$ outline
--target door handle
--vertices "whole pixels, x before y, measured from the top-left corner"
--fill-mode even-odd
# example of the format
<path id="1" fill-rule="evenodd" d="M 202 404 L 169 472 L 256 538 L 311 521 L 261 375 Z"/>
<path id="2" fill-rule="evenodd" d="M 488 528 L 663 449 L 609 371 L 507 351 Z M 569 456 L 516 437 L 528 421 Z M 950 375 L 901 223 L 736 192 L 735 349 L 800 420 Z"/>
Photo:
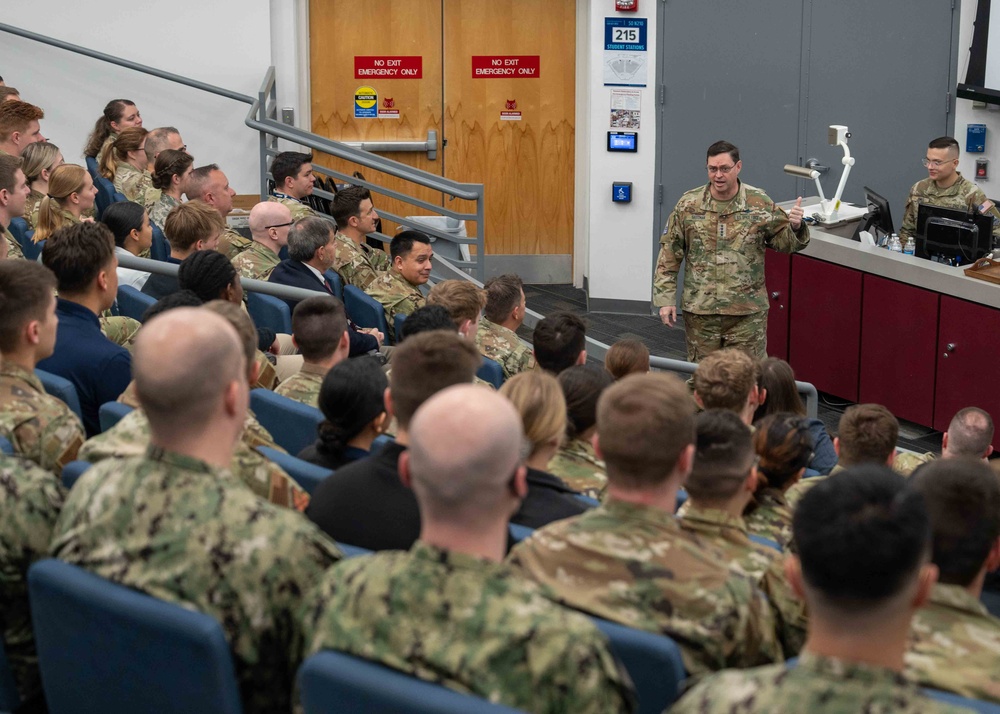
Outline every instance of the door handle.
<path id="1" fill-rule="evenodd" d="M 805 163 L 806 168 L 820 172 L 822 174 L 829 173 L 830 167 L 819 163 L 818 159 L 814 158 L 809 158 Z"/>
<path id="2" fill-rule="evenodd" d="M 428 160 L 435 160 L 438 148 L 437 130 L 428 130 L 427 141 L 372 141 L 340 142 L 348 146 L 371 152 L 422 152 L 426 151 Z"/>
<path id="3" fill-rule="evenodd" d="M 956 347 L 956 343 L 947 343 L 943 357 L 948 359 L 950 353 L 954 352 Z"/>

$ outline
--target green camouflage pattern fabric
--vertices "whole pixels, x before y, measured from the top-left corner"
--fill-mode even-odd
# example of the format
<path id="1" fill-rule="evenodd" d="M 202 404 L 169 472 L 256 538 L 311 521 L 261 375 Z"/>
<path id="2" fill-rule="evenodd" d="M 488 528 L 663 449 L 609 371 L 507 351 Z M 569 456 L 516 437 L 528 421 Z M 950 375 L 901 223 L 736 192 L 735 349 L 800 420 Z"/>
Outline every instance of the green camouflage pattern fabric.
<path id="1" fill-rule="evenodd" d="M 58 476 L 66 464 L 75 459 L 86 437 L 80 419 L 60 400 L 46 393 L 41 382 L 35 374 L 7 360 L 0 367 L 0 433 L 10 441 L 16 453 Z"/>
<path id="2" fill-rule="evenodd" d="M 293 222 L 302 218 L 318 215 L 311 207 L 301 202 L 291 198 L 280 198 L 272 195 L 267 198 L 268 201 L 280 203 L 289 208 Z"/>
<path id="3" fill-rule="evenodd" d="M 394 319 L 397 314 L 403 314 L 408 315 L 426 304 L 426 299 L 417 287 L 411 284 L 394 269 L 382 274 L 370 284 L 366 291 L 370 296 L 382 304 L 386 315 L 389 341 L 396 342 Z"/>
<path id="4" fill-rule="evenodd" d="M 7 242 L 8 246 L 7 259 L 24 259 L 23 251 L 20 244 L 10 231 L 4 226 L 0 225 L 0 236 Z"/>
<path id="5" fill-rule="evenodd" d="M 535 369 L 535 360 L 531 348 L 520 339 L 514 331 L 492 322 L 482 316 L 476 335 L 476 345 L 482 355 L 499 363 L 502 369 L 505 380 L 510 379 L 521 372 Z"/>
<path id="6" fill-rule="evenodd" d="M 27 700 L 39 695 L 41 688 L 30 615 L 27 584 L 27 570 L 31 564 L 46 557 L 56 521 L 63 504 L 64 492 L 57 476 L 22 459 L 0 453 L 0 607 L 4 650 L 22 699 Z"/>
<path id="7" fill-rule="evenodd" d="M 767 488 L 755 495 L 756 507 L 751 511 L 743 516 L 748 532 L 773 540 L 784 549 L 792 542 L 792 522 L 793 512 L 785 497 L 784 493 L 777 489 Z"/>
<path id="8" fill-rule="evenodd" d="M 827 476 L 821 475 L 802 479 L 788 490 L 785 495 L 788 504 L 793 509 L 806 493 L 824 479 L 833 476 L 849 467 L 841 463 L 837 463 Z M 929 453 L 923 454 L 899 451 L 894 458 L 892 466 L 893 470 L 903 476 L 909 476 L 915 468 L 933 459 L 934 455 Z"/>
<path id="9" fill-rule="evenodd" d="M 117 165 L 113 183 L 115 190 L 124 195 L 128 200 L 139 204 L 144 207 L 154 204 L 159 200 L 161 192 L 152 186 L 152 178 L 149 170 L 140 170 L 125 161 Z"/>
<path id="10" fill-rule="evenodd" d="M 391 262 L 388 254 L 381 250 L 374 249 L 363 242 L 359 245 L 350 238 L 338 231 L 335 238 L 335 256 L 333 268 L 340 276 L 345 284 L 353 285 L 365 291 L 378 277 L 388 272 L 391 268 Z"/>
<path id="11" fill-rule="evenodd" d="M 562 604 L 621 624 L 672 637 L 679 645 L 688 675 L 695 678 L 729 667 L 748 667 L 783 660 L 772 612 L 765 594 L 748 578 L 728 570 L 720 552 L 683 531 L 675 515 L 652 507 L 608 499 L 604 504 L 577 517 L 557 521 L 541 529 L 513 548 L 508 560 L 530 578 L 550 588 Z"/>
<path id="12" fill-rule="evenodd" d="M 163 231 L 165 222 L 167 216 L 174 207 L 179 206 L 181 202 L 169 195 L 162 192 L 155 202 L 147 206 L 150 223 L 154 225 Z"/>
<path id="13" fill-rule="evenodd" d="M 318 408 L 319 395 L 323 380 L 328 370 L 325 368 L 306 363 L 302 367 L 299 372 L 280 383 L 274 391 L 278 394 L 311 406 Z"/>
<path id="14" fill-rule="evenodd" d="M 277 372 L 275 367 L 263 352 L 258 350 L 255 358 L 259 368 L 257 381 L 251 388 L 264 388 L 273 391 L 279 383 Z"/>
<path id="15" fill-rule="evenodd" d="M 606 464 L 598 458 L 592 443 L 581 439 L 572 439 L 564 442 L 560 448 L 547 464 L 547 471 L 560 479 L 570 488 L 592 498 L 601 499 L 607 487 Z"/>
<path id="16" fill-rule="evenodd" d="M 236 255 L 231 261 L 234 267 L 240 274 L 242 278 L 266 281 L 273 270 L 280 262 L 280 257 L 268 247 L 257 241 L 252 241 L 251 245 L 245 250 Z"/>
<path id="17" fill-rule="evenodd" d="M 30 192 L 25 204 L 24 214 L 24 218 L 28 226 L 29 230 L 36 230 L 38 225 L 38 218 L 41 201 L 45 198 L 45 194 L 33 189 Z"/>
<path id="18" fill-rule="evenodd" d="M 408 552 L 384 552 L 343 562 L 331 569 L 308 599 L 303 630 L 312 634 L 307 640 L 306 655 L 325 649 L 344 651 L 430 681 L 524 711 L 542 714 L 567 712 L 600 714 L 631 711 L 634 699 L 631 682 L 612 656 L 607 641 L 585 616 L 561 608 L 546 597 L 545 591 L 506 565 L 435 547 L 418 540 Z"/>
<path id="19" fill-rule="evenodd" d="M 740 349 L 758 361 L 767 357 L 766 347 L 767 311 L 741 315 L 702 315 L 691 313 L 684 313 L 685 338 L 688 362 L 698 362 L 709 353 L 724 348 Z"/>
<path id="20" fill-rule="evenodd" d="M 910 645 L 905 659 L 907 675 L 924 687 L 953 692 L 963 697 L 1000 703 L 1000 619 L 990 615 L 982 603 L 962 587 L 938 583 L 933 586 L 929 603 L 917 610 L 911 626 Z"/>
<path id="21" fill-rule="evenodd" d="M 109 340 L 131 351 L 138 332 L 141 327 L 141 323 L 133 318 L 125 316 L 116 316 L 102 313 L 99 317 L 100 329 Z"/>
<path id="22" fill-rule="evenodd" d="M 228 224 L 221 235 L 217 250 L 225 255 L 232 261 L 238 255 L 251 247 L 253 243 L 252 239 L 246 237 L 231 227 Z"/>
<path id="23" fill-rule="evenodd" d="M 897 450 L 896 456 L 894 457 L 892 469 L 904 476 L 908 476 L 912 474 L 914 470 L 925 463 L 929 463 L 935 459 L 935 454 L 930 452 L 920 453 L 904 450 Z"/>
<path id="24" fill-rule="evenodd" d="M 777 623 L 777 632 L 784 656 L 788 658 L 797 656 L 804 643 L 808 621 L 805 604 L 792 591 L 785 577 L 782 553 L 774 548 L 756 543 L 750 540 L 746 526 L 742 518 L 732 516 L 721 510 L 702 508 L 688 499 L 684 513 L 680 520 L 682 528 L 703 542 L 709 544 L 720 551 L 731 570 L 751 578 L 767 596 Z"/>
<path id="25" fill-rule="evenodd" d="M 295 671 L 300 663 L 304 637 L 296 616 L 302 594 L 316 585 L 329 566 L 342 557 L 336 545 L 304 517 L 261 500 L 230 473 L 190 457 L 150 447 L 142 457 L 105 461 L 89 469 L 70 491 L 53 535 L 50 555 L 157 598 L 214 616 L 222 625 L 232 651 L 244 709 L 248 714 L 290 711 Z"/>
<path id="26" fill-rule="evenodd" d="M 732 201 L 720 202 L 713 199 L 707 184 L 684 194 L 675 206 L 660 240 L 661 246 L 656 268 L 653 289 L 653 302 L 656 307 L 675 305 L 677 276 L 683 260 L 685 264 L 682 309 L 684 313 L 723 315 L 741 315 L 768 311 L 768 302 L 764 280 L 765 249 L 769 247 L 782 252 L 795 252 L 808 246 L 809 230 L 804 222 L 798 231 L 793 231 L 786 213 L 761 190 L 741 182 L 739 189 Z"/>
<path id="27" fill-rule="evenodd" d="M 891 670 L 803 652 L 796 666 L 775 665 L 740 671 L 721 672 L 702 681 L 669 710 L 673 714 L 772 714 L 781 712 L 819 714 L 948 714 L 969 711 L 932 700 L 924 695 L 917 686 L 900 674 Z"/>
<path id="28" fill-rule="evenodd" d="M 983 191 L 974 183 L 966 179 L 958 172 L 958 180 L 951 186 L 944 189 L 939 188 L 933 179 L 927 178 L 916 183 L 911 187 L 905 206 L 902 223 L 899 232 L 899 236 L 904 242 L 908 237 L 916 235 L 918 208 L 921 203 L 972 212 L 978 212 L 979 207 L 988 200 Z M 995 239 L 1000 239 L 1000 229 L 994 220 L 993 234 Z"/>

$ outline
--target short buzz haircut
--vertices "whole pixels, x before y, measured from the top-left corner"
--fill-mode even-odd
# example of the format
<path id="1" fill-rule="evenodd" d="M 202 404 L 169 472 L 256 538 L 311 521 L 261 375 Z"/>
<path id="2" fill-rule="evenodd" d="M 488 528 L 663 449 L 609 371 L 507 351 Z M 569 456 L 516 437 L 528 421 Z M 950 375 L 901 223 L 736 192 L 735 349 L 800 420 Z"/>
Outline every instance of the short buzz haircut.
<path id="1" fill-rule="evenodd" d="M 308 216 L 295 221 L 288 234 L 288 254 L 290 259 L 302 262 L 307 262 L 315 256 L 316 251 L 328 244 L 332 236 L 332 228 L 328 220 L 315 216 Z"/>
<path id="2" fill-rule="evenodd" d="M 360 186 L 350 186 L 337 192 L 333 200 L 332 213 L 339 229 L 343 230 L 348 226 L 350 217 L 360 217 L 360 206 L 363 201 L 371 199 L 371 194 L 368 188 Z"/>
<path id="3" fill-rule="evenodd" d="M 958 141 L 952 137 L 948 136 L 941 136 L 929 142 L 928 147 L 930 149 L 944 149 L 953 150 L 957 155 L 960 151 L 960 145 Z"/>
<path id="4" fill-rule="evenodd" d="M 666 372 L 627 376 L 604 391 L 597 405 L 597 425 L 600 449 L 605 460 L 609 482 L 628 488 L 650 488 L 664 483 L 672 474 L 682 453 L 695 439 L 695 406 L 684 383 L 675 376 Z"/>
<path id="5" fill-rule="evenodd" d="M 0 103 L 0 142 L 8 142 L 13 132 L 25 132 L 32 121 L 36 121 L 45 117 L 42 109 L 32 104 L 16 100 L 12 100 Z"/>
<path id="6" fill-rule="evenodd" d="M 484 285 L 486 296 L 486 304 L 484 310 L 485 317 L 491 322 L 499 324 L 506 320 L 510 315 L 514 308 L 520 305 L 523 288 L 523 281 L 518 275 L 509 273 L 488 279 Z"/>
<path id="7" fill-rule="evenodd" d="M 755 457 L 750 429 L 732 410 L 710 409 L 702 412 L 696 417 L 696 449 L 691 473 L 685 483 L 685 488 L 692 499 L 714 502 L 726 501 L 735 495 L 749 475 Z"/>
<path id="8" fill-rule="evenodd" d="M 144 149 L 148 162 L 153 163 L 157 155 L 169 148 L 169 137 L 172 135 L 179 135 L 180 133 L 175 127 L 169 126 L 152 129 L 147 135 Z"/>
<path id="9" fill-rule="evenodd" d="M 713 351 L 705 356 L 698 365 L 693 376 L 693 387 L 705 409 L 726 409 L 736 412 L 741 412 L 747 404 L 747 400 L 757 381 L 757 370 L 754 360 L 743 351 L 732 348 Z"/>
<path id="10" fill-rule="evenodd" d="M 481 362 L 481 356 L 471 341 L 463 339 L 455 332 L 441 330 L 425 332 L 408 337 L 395 351 L 390 379 L 390 393 L 394 411 L 400 426 L 406 428 L 418 408 L 434 394 L 452 385 L 471 383 Z"/>
<path id="11" fill-rule="evenodd" d="M 242 307 L 226 300 L 219 299 L 210 301 L 204 304 L 205 308 L 223 317 L 236 330 L 240 343 L 242 353 L 246 362 L 248 375 L 252 370 L 256 362 L 258 336 L 252 319 Z"/>
<path id="12" fill-rule="evenodd" d="M 947 431 L 948 437 L 948 450 L 951 455 L 975 458 L 982 458 L 991 444 L 994 434 L 994 423 L 989 413 L 977 407 L 966 407 L 957 412 L 951 421 Z"/>
<path id="13" fill-rule="evenodd" d="M 17 171 L 22 168 L 23 161 L 20 157 L 7 154 L 0 153 L 0 190 L 5 190 L 12 193 L 15 189 Z"/>
<path id="14" fill-rule="evenodd" d="M 706 159 L 709 159 L 724 153 L 728 153 L 734 163 L 740 161 L 740 153 L 738 147 L 727 141 L 721 140 L 715 142 L 708 147 Z"/>
<path id="15" fill-rule="evenodd" d="M 401 342 L 414 335 L 434 330 L 440 330 L 455 331 L 455 326 L 448 311 L 440 305 L 424 305 L 418 308 L 403 321 L 401 328 L 401 333 L 398 337 Z"/>
<path id="16" fill-rule="evenodd" d="M 878 404 L 858 404 L 847 408 L 839 421 L 838 430 L 839 462 L 846 466 L 864 463 L 886 464 L 895 449 L 899 433 L 898 419 L 885 407 Z"/>
<path id="17" fill-rule="evenodd" d="M 534 330 L 532 340 L 535 358 L 539 366 L 547 371 L 556 374 L 574 365 L 586 345 L 586 325 L 583 319 L 571 312 L 555 312 L 540 320 Z"/>
<path id="18" fill-rule="evenodd" d="M 296 305 L 292 317 L 292 331 L 297 347 L 305 360 L 313 362 L 327 359 L 333 355 L 348 327 L 346 312 L 343 302 L 331 295 L 318 295 L 303 300 Z"/>
<path id="19" fill-rule="evenodd" d="M 312 154 L 290 151 L 286 151 L 276 155 L 272 161 L 270 168 L 271 175 L 279 192 L 284 185 L 285 178 L 297 176 L 303 164 L 311 163 L 313 159 Z"/>
<path id="20" fill-rule="evenodd" d="M 793 536 L 798 550 L 804 583 L 816 593 L 816 604 L 849 617 L 865 610 L 879 607 L 901 594 L 916 578 L 921 566 L 928 560 L 931 540 L 931 527 L 923 497 L 900 476 L 884 466 L 865 464 L 848 468 L 831 478 L 825 479 L 807 492 L 795 508 L 793 519 Z"/>
<path id="21" fill-rule="evenodd" d="M 200 240 L 208 240 L 226 226 L 217 210 L 200 200 L 192 200 L 174 207 L 167 216 L 164 223 L 164 234 L 172 249 L 181 252 L 187 251 Z"/>
<path id="22" fill-rule="evenodd" d="M 188 188 L 189 190 L 188 197 L 191 199 L 200 199 L 203 197 L 213 171 L 221 171 L 218 165 L 214 163 L 195 168 L 189 178 Z"/>
<path id="23" fill-rule="evenodd" d="M 440 305 L 447 310 L 457 329 L 466 320 L 478 321 L 486 299 L 483 290 L 467 280 L 450 279 L 442 281 L 433 286 L 427 297 L 427 305 Z"/>
<path id="24" fill-rule="evenodd" d="M 415 243 L 421 243 L 427 245 L 431 244 L 430 237 L 420 231 L 412 230 L 406 230 L 393 237 L 390 244 L 390 257 L 393 262 L 397 257 L 404 258 L 412 251 Z"/>
<path id="25" fill-rule="evenodd" d="M 109 267 L 114 257 L 114 236 L 104 223 L 94 222 L 83 222 L 66 226 L 55 231 L 47 240 L 42 252 L 42 263 L 56 275 L 59 293 L 78 294 L 87 291 L 102 270 Z"/>
<path id="26" fill-rule="evenodd" d="M 14 352 L 20 344 L 20 336 L 26 324 L 33 321 L 45 321 L 48 309 L 52 303 L 56 286 L 55 276 L 48 268 L 34 261 L 2 260 L 0 264 L 0 353 Z"/>

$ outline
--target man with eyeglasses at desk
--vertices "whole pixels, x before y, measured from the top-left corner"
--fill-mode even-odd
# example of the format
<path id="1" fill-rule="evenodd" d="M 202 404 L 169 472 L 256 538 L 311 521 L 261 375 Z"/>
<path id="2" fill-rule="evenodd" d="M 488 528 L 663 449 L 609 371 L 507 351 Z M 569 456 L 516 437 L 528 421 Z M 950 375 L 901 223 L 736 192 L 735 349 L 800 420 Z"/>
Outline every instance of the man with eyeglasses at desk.
<path id="1" fill-rule="evenodd" d="M 916 234 L 918 208 L 920 203 L 994 215 L 994 241 L 1000 240 L 1000 228 L 997 223 L 998 214 L 993 204 L 976 184 L 963 177 L 957 169 L 959 163 L 960 145 L 953 137 L 943 136 L 931 141 L 922 163 L 927 169 L 929 177 L 914 184 L 908 196 L 899 235 L 903 241 Z"/>
<path id="2" fill-rule="evenodd" d="M 742 166 L 738 147 L 726 141 L 717 141 L 707 149 L 707 167 L 709 183 L 684 194 L 671 214 L 660 241 L 661 247 L 653 283 L 653 302 L 663 323 L 672 327 L 677 320 L 676 293 L 680 262 L 685 261 L 684 286 L 682 304 L 688 360 L 695 363 L 712 351 L 728 347 L 743 350 L 758 360 L 766 357 L 766 327 L 768 303 L 764 280 L 765 247 L 784 252 L 797 252 L 809 243 L 809 229 L 804 223 L 800 196 L 788 214 L 777 206 L 762 190 L 743 183 L 738 179 Z"/>

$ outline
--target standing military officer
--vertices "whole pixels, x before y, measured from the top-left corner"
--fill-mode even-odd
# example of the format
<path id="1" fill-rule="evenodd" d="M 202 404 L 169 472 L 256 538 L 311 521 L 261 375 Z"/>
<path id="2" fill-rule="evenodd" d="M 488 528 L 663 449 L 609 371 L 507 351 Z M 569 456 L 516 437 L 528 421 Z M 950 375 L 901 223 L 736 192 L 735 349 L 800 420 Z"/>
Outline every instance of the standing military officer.
<path id="1" fill-rule="evenodd" d="M 742 165 L 738 148 L 727 141 L 718 141 L 709 147 L 707 153 L 708 184 L 684 193 L 672 212 L 660 241 L 661 247 L 653 283 L 653 301 L 664 324 L 674 326 L 677 316 L 675 297 L 680 262 L 685 261 L 683 303 L 688 361 L 696 362 L 709 352 L 725 347 L 739 348 L 758 358 L 766 357 L 766 317 L 768 305 L 764 279 L 765 248 L 769 247 L 783 252 L 797 252 L 809 243 L 808 227 L 804 224 L 800 197 L 788 214 L 780 208 L 761 190 L 743 183 L 738 178 Z"/>

